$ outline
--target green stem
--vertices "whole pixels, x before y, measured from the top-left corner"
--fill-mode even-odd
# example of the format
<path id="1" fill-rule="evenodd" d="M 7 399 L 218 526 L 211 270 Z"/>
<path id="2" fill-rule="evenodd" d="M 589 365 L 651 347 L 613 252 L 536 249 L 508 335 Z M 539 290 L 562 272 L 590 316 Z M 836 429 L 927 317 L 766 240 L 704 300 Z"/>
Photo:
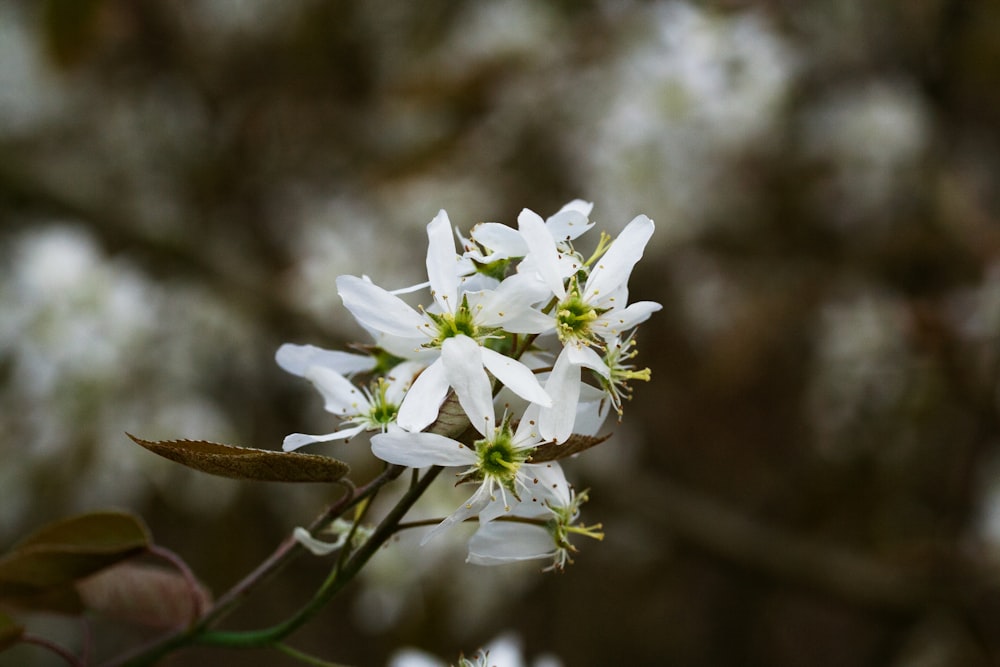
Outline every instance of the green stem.
<path id="1" fill-rule="evenodd" d="M 187 628 L 171 633 L 134 652 L 114 659 L 107 663 L 105 667 L 140 667 L 153 664 L 168 654 L 186 645 L 196 642 L 201 635 L 206 634 L 209 627 L 223 618 L 257 587 L 277 573 L 295 557 L 303 552 L 303 548 L 290 534 L 269 557 L 225 594 L 194 624 Z M 356 488 L 348 482 L 347 492 L 310 524 L 310 531 L 340 516 L 358 503 L 375 494 L 380 488 L 400 475 L 405 467 L 390 465 L 378 476 L 362 487 Z"/>
<path id="2" fill-rule="evenodd" d="M 306 664 L 313 665 L 317 667 L 347 667 L 338 663 L 329 662 L 297 650 L 285 644 L 277 643 L 272 647 L 285 654 Z"/>
<path id="3" fill-rule="evenodd" d="M 415 485 L 411 486 L 373 532 L 370 538 L 353 553 L 341 567 L 335 567 L 311 600 L 292 617 L 274 626 L 260 630 L 206 632 L 192 639 L 199 644 L 247 648 L 273 645 L 288 636 L 316 615 L 364 566 L 377 551 L 397 530 L 402 518 L 417 501 L 441 471 L 442 467 L 434 466 Z"/>

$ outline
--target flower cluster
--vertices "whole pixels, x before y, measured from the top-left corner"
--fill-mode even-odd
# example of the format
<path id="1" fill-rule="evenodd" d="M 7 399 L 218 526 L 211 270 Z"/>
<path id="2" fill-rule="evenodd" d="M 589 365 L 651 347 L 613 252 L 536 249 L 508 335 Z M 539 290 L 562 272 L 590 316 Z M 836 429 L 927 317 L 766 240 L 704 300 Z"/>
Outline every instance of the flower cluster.
<path id="1" fill-rule="evenodd" d="M 285 439 L 284 450 L 372 431 L 372 453 L 388 463 L 416 468 L 435 466 L 457 468 L 457 481 L 476 486 L 468 499 L 426 535 L 425 540 L 459 522 L 478 517 L 482 525 L 470 542 L 469 561 L 483 564 L 551 557 L 555 569 L 570 561 L 572 533 L 601 538 L 600 528 L 575 525 L 587 493 L 573 493 L 558 460 L 583 448 L 582 441 L 591 442 L 612 407 L 621 416 L 631 380 L 649 380 L 649 369 L 636 370 L 629 362 L 635 357 L 635 328 L 662 306 L 649 300 L 628 304 L 628 280 L 655 227 L 645 215 L 635 217 L 614 240 L 602 232 L 591 255 L 584 257 L 573 244 L 592 227 L 590 203 L 574 200 L 546 220 L 526 208 L 519 214 L 517 229 L 497 223 L 479 223 L 465 237 L 454 231 L 444 210 L 428 224 L 427 282 L 390 293 L 365 277 L 339 276 L 336 286 L 345 306 L 374 339 L 366 354 L 325 350 L 307 345 L 282 345 L 276 359 L 285 370 L 310 380 L 324 397 L 326 409 L 343 420 L 340 430 L 322 435 L 291 434 Z M 412 307 L 399 295 L 428 289 L 431 299 L 426 306 Z"/>

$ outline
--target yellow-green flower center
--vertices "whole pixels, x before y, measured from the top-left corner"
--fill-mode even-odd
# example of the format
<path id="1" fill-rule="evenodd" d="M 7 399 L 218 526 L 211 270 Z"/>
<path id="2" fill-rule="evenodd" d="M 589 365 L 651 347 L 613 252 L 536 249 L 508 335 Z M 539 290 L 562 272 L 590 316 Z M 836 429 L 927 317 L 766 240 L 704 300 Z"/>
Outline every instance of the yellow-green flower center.
<path id="1" fill-rule="evenodd" d="M 533 448 L 519 449 L 513 444 L 513 434 L 508 423 L 504 423 L 496 429 L 492 437 L 479 440 L 473 444 L 477 455 L 476 473 L 477 477 L 494 479 L 510 490 L 515 491 L 514 482 L 522 464 L 530 457 Z"/>
<path id="2" fill-rule="evenodd" d="M 439 314 L 427 313 L 428 317 L 433 321 L 437 329 L 436 335 L 426 346 L 431 347 L 440 347 L 445 339 L 462 335 L 472 338 L 477 341 L 492 333 L 493 329 L 478 326 L 475 321 L 473 313 L 469 306 L 467 297 L 463 296 L 462 302 L 453 313 L 443 313 Z"/>
<path id="3" fill-rule="evenodd" d="M 369 428 L 385 430 L 386 427 L 396 419 L 398 412 L 399 406 L 389 401 L 387 396 L 388 384 L 385 378 L 380 378 L 371 386 L 370 408 L 367 414 L 360 416 Z"/>
<path id="4" fill-rule="evenodd" d="M 578 285 L 574 283 L 567 295 L 556 307 L 556 326 L 558 337 L 562 342 L 577 341 L 592 341 L 596 342 L 595 335 L 591 330 L 591 325 L 603 312 L 589 304 L 581 297 Z"/>

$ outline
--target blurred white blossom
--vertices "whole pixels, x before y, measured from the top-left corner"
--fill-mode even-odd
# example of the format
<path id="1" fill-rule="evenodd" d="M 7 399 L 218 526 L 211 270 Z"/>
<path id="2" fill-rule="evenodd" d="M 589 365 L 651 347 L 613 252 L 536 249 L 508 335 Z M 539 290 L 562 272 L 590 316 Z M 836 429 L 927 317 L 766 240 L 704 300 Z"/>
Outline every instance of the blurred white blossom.
<path id="1" fill-rule="evenodd" d="M 867 232 L 875 221 L 876 231 L 883 228 L 877 224 L 879 218 L 885 218 L 889 207 L 911 197 L 917 182 L 912 179 L 930 140 L 930 113 L 915 84 L 902 81 L 876 81 L 844 86 L 832 91 L 814 102 L 802 119 L 801 149 L 808 160 L 830 166 L 832 174 L 817 208 L 827 212 L 831 224 L 850 225 L 855 232 Z M 864 221 L 865 227 L 858 227 L 858 221 Z"/>
<path id="2" fill-rule="evenodd" d="M 514 633 L 506 633 L 495 638 L 482 648 L 467 656 L 463 656 L 456 661 L 445 661 L 418 649 L 408 648 L 397 651 L 390 659 L 387 667 L 446 667 L 450 666 L 461 667 L 561 667 L 562 662 L 554 656 L 545 654 L 529 660 L 524 657 L 522 642 Z"/>
<path id="3" fill-rule="evenodd" d="M 727 171 L 727 164 L 743 152 L 764 145 L 781 116 L 782 109 L 797 70 L 795 51 L 762 14 L 751 11 L 722 14 L 687 2 L 656 2 L 638 13 L 626 48 L 611 66 L 596 71 L 586 87 L 587 104 L 581 104 L 582 119 L 574 145 L 588 190 L 594 198 L 609 202 L 606 208 L 614 219 L 635 215 L 634 205 L 657 212 L 656 217 L 671 221 L 657 242 L 693 236 L 712 218 L 732 211 L 733 204 L 748 193 L 740 193 L 740 181 Z"/>

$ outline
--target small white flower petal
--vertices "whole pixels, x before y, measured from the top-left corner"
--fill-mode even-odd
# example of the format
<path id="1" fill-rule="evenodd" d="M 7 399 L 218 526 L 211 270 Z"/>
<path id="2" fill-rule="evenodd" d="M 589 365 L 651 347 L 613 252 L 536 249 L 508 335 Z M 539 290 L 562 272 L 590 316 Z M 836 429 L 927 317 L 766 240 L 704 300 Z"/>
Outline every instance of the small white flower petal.
<path id="1" fill-rule="evenodd" d="M 492 385 L 483 367 L 485 353 L 489 351 L 467 336 L 459 335 L 445 340 L 442 345 L 442 360 L 448 382 L 453 387 L 461 405 L 473 427 L 485 436 L 493 430 L 495 422 L 492 393 Z"/>
<path id="2" fill-rule="evenodd" d="M 557 461 L 541 464 L 524 464 L 524 476 L 532 478 L 530 489 L 532 496 L 540 502 L 563 508 L 571 503 L 570 486 L 561 467 Z"/>
<path id="3" fill-rule="evenodd" d="M 517 449 L 524 449 L 535 446 L 542 438 L 539 429 L 539 418 L 542 407 L 535 403 L 529 403 L 523 413 L 513 437 L 513 441 Z"/>
<path id="4" fill-rule="evenodd" d="M 588 303 L 592 302 L 601 295 L 614 291 L 627 282 L 635 265 L 643 255 L 644 249 L 654 230 L 654 222 L 644 215 L 639 215 L 630 222 L 613 242 L 608 250 L 597 262 L 588 278 L 582 297 Z"/>
<path id="5" fill-rule="evenodd" d="M 588 220 L 589 212 L 585 213 L 581 209 L 571 208 L 569 204 L 557 213 L 546 220 L 546 227 L 557 242 L 570 241 L 576 239 L 591 228 L 595 224 Z"/>
<path id="6" fill-rule="evenodd" d="M 547 407 L 553 405 L 553 400 L 550 395 L 540 384 L 534 373 L 519 361 L 496 352 L 482 346 L 481 351 L 482 364 L 502 383 L 512 391 L 526 400 Z"/>
<path id="7" fill-rule="evenodd" d="M 424 282 L 409 286 L 391 290 L 387 290 L 390 294 L 397 295 L 412 293 L 430 287 L 430 281 L 426 281 Z"/>
<path id="8" fill-rule="evenodd" d="M 656 302 L 648 301 L 641 301 L 631 304 L 623 309 L 610 311 L 594 322 L 592 326 L 606 338 L 618 336 L 645 321 L 654 313 L 662 309 L 662 305 Z"/>
<path id="9" fill-rule="evenodd" d="M 354 276 L 342 275 L 336 279 L 338 292 L 346 308 L 363 324 L 379 332 L 410 339 L 424 339 L 423 328 L 426 323 L 425 318 L 399 298 L 372 283 Z"/>
<path id="10" fill-rule="evenodd" d="M 589 385 L 581 384 L 581 393 L 577 408 L 577 413 L 573 428 L 573 433 L 591 436 L 597 435 L 611 411 L 611 402 L 604 391 Z"/>
<path id="11" fill-rule="evenodd" d="M 588 219 L 593 209 L 594 204 L 581 199 L 574 199 L 563 206 L 556 215 L 569 211 L 575 211 L 580 213 L 586 218 Z"/>
<path id="12" fill-rule="evenodd" d="M 566 293 L 564 288 L 559 256 L 555 241 L 542 220 L 537 214 L 528 209 L 523 209 L 518 218 L 519 230 L 529 250 L 529 256 L 533 258 L 534 262 L 533 266 L 552 293 L 560 298 L 565 297 Z"/>
<path id="13" fill-rule="evenodd" d="M 397 422 L 404 430 L 417 432 L 421 431 L 435 421 L 441 406 L 447 394 L 449 387 L 443 363 L 439 357 L 419 375 L 406 393 L 400 406 L 397 416 Z"/>
<path id="14" fill-rule="evenodd" d="M 517 499 L 511 492 L 504 490 L 503 495 L 496 493 L 492 496 L 490 502 L 485 505 L 479 512 L 479 521 L 485 523 L 490 522 L 503 515 L 511 512 L 513 506 L 520 504 Z"/>
<path id="15" fill-rule="evenodd" d="M 448 667 L 445 662 L 427 652 L 412 648 L 407 647 L 396 651 L 390 658 L 387 667 Z"/>
<path id="16" fill-rule="evenodd" d="M 485 222 L 477 225 L 472 229 L 471 234 L 472 239 L 492 252 L 482 258 L 488 261 L 517 257 L 522 257 L 527 254 L 528 248 L 518 231 L 503 224 L 492 222 Z"/>
<path id="17" fill-rule="evenodd" d="M 482 524 L 469 541 L 467 562 L 482 565 L 494 565 L 527 560 L 550 558 L 556 549 L 553 538 L 544 527 L 528 524 L 498 521 Z"/>
<path id="18" fill-rule="evenodd" d="M 473 516 L 477 515 L 485 506 L 491 502 L 490 495 L 485 485 L 481 485 L 469 500 L 463 504 L 447 517 L 439 524 L 426 533 L 420 542 L 421 546 L 425 544 L 439 534 L 456 523 L 460 523 Z"/>
<path id="19" fill-rule="evenodd" d="M 350 375 L 371 370 L 375 365 L 376 361 L 373 356 L 340 351 L 328 350 L 311 345 L 301 345 L 286 343 L 279 347 L 275 356 L 277 364 L 286 371 L 295 375 L 302 376 L 307 368 L 311 366 L 325 366 L 345 375 Z"/>
<path id="20" fill-rule="evenodd" d="M 427 363 L 419 361 L 407 361 L 399 364 L 394 367 L 387 373 L 385 377 L 388 382 L 388 386 L 386 392 L 386 400 L 392 404 L 398 407 L 414 380 L 421 371 L 427 367 Z"/>
<path id="21" fill-rule="evenodd" d="M 575 419 L 581 381 L 579 367 L 572 363 L 565 349 L 558 357 L 551 373 L 545 384 L 546 391 L 552 396 L 559 397 L 552 407 L 543 409 L 540 416 L 540 432 L 543 438 L 553 440 L 560 444 L 570 437 Z"/>
<path id="22" fill-rule="evenodd" d="M 610 372 L 604 360 L 595 350 L 588 346 L 584 345 L 569 344 L 565 348 L 565 353 L 572 364 L 592 369 L 605 377 L 610 377 Z"/>
<path id="23" fill-rule="evenodd" d="M 404 431 L 393 431 L 374 435 L 371 440 L 372 451 L 375 456 L 390 463 L 418 468 L 436 465 L 448 467 L 473 465 L 476 461 L 476 454 L 469 448 L 447 437 L 431 433 L 412 433 Z"/>
<path id="24" fill-rule="evenodd" d="M 519 273 L 507 278 L 494 290 L 468 295 L 470 307 L 474 309 L 478 324 L 490 327 L 500 327 L 509 333 L 529 334 L 546 333 L 554 329 L 554 321 L 552 317 L 530 307 L 533 304 L 549 299 L 551 295 L 549 288 L 535 274 Z"/>
<path id="25" fill-rule="evenodd" d="M 297 433 L 290 434 L 284 438 L 282 448 L 285 451 L 292 451 L 307 445 L 322 442 L 328 442 L 336 440 L 346 440 L 360 433 L 365 430 L 365 426 L 362 424 L 328 434 L 316 435 L 312 435 Z"/>
<path id="26" fill-rule="evenodd" d="M 340 416 L 356 415 L 368 410 L 369 403 L 361 390 L 339 373 L 329 368 L 321 366 L 313 366 L 306 369 L 304 375 L 317 389 L 324 398 L 325 403 L 324 407 L 327 411 Z"/>
<path id="27" fill-rule="evenodd" d="M 458 287 L 457 256 L 451 229 L 451 223 L 445 210 L 441 210 L 427 226 L 428 244 L 426 267 L 432 294 L 435 300 L 444 312 L 454 312 L 457 307 Z"/>
<path id="28" fill-rule="evenodd" d="M 339 536 L 336 542 L 330 543 L 319 540 L 312 536 L 309 531 L 302 527 L 296 527 L 293 532 L 295 540 L 316 556 L 325 556 L 339 549 L 346 543 L 347 533 L 344 533 Z"/>

